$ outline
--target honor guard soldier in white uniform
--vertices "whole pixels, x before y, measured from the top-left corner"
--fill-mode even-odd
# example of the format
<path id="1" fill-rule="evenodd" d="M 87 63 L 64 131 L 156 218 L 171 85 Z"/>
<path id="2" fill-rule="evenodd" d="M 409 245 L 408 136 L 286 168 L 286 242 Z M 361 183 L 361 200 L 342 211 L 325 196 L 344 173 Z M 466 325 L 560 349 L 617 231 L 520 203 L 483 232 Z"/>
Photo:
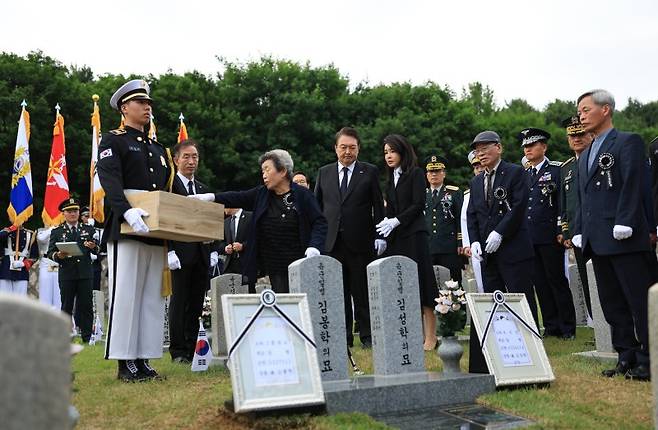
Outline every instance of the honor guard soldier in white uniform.
<path id="1" fill-rule="evenodd" d="M 150 139 L 144 127 L 150 122 L 151 110 L 150 88 L 144 80 L 131 80 L 115 92 L 110 101 L 111 106 L 122 113 L 125 123 L 124 129 L 113 130 L 103 136 L 99 149 L 97 168 L 101 184 L 106 194 L 106 201 L 110 209 L 105 225 L 103 241 L 107 243 L 109 278 L 110 308 L 105 358 L 118 360 L 118 379 L 129 382 L 161 378 L 149 364 L 149 359 L 160 358 L 163 352 L 164 299 L 162 295 L 162 281 L 166 254 L 163 240 L 145 237 L 122 235 L 120 231 L 121 222 L 127 222 L 135 232 L 145 234 L 149 230 L 142 217 L 147 217 L 149 213 L 138 207 L 132 207 L 126 198 L 126 194 L 146 191 L 169 190 L 174 171 L 170 156 L 162 145 Z"/>
<path id="2" fill-rule="evenodd" d="M 34 260 L 37 255 L 36 247 L 32 246 L 34 239 L 34 232 L 25 228 L 21 227 L 19 233 L 14 225 L 0 230 L 0 250 L 2 253 L 2 257 L 0 265 L 0 292 L 12 293 L 23 295 L 27 295 L 29 271 Z M 18 247 L 16 244 L 18 236 Z"/>

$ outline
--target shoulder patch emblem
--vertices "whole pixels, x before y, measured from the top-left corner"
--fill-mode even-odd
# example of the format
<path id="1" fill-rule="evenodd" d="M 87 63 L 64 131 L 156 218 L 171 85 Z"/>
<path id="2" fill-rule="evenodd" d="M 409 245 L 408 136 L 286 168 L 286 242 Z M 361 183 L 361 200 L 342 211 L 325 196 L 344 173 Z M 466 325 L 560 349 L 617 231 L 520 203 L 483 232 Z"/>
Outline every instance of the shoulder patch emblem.
<path id="1" fill-rule="evenodd" d="M 551 161 L 553 160 L 549 161 L 549 165 L 557 166 L 561 166 L 563 163 L 559 161 Z"/>
<path id="2" fill-rule="evenodd" d="M 110 157 L 114 154 L 112 154 L 112 149 L 110 148 L 108 148 L 99 153 L 99 157 L 98 155 L 99 160 L 102 160 L 103 158 Z"/>
<path id="3" fill-rule="evenodd" d="M 115 135 L 121 135 L 126 134 L 126 130 L 124 129 L 113 129 L 115 130 L 110 130 L 109 133 Z"/>

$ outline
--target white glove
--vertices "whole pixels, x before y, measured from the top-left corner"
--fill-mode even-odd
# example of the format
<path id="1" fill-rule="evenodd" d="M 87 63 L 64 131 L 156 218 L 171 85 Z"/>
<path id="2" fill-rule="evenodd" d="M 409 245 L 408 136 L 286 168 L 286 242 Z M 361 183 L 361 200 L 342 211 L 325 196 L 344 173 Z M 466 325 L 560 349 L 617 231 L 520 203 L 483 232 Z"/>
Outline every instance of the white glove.
<path id="1" fill-rule="evenodd" d="M 579 235 L 574 235 L 571 240 L 573 245 L 577 247 L 578 248 L 582 248 L 582 235 L 578 234 Z"/>
<path id="2" fill-rule="evenodd" d="M 376 239 L 374 243 L 374 246 L 377 253 L 377 256 L 381 256 L 386 250 L 387 248 L 387 244 L 385 240 L 380 239 Z"/>
<path id="3" fill-rule="evenodd" d="M 499 247 L 502 241 L 502 236 L 498 233 L 496 231 L 492 231 L 489 235 L 485 242 L 486 243 L 485 250 L 488 253 L 495 253 Z"/>
<path id="4" fill-rule="evenodd" d="M 168 268 L 171 270 L 176 270 L 181 268 L 181 264 L 179 259 L 175 251 L 174 252 L 173 250 L 168 252 L 167 256 L 168 262 Z"/>
<path id="5" fill-rule="evenodd" d="M 101 237 L 100 239 L 100 231 L 96 230 L 92 237 L 94 237 L 92 238 L 98 241 L 100 241 Z"/>
<path id="6" fill-rule="evenodd" d="M 384 237 L 388 237 L 395 228 L 401 224 L 397 218 L 388 219 L 390 218 L 385 217 L 380 223 L 376 225 L 377 231 L 380 235 Z"/>
<path id="7" fill-rule="evenodd" d="M 478 261 L 482 261 L 483 260 L 482 255 L 482 251 L 481 246 L 479 242 L 472 242 L 470 246 L 471 254 L 474 259 Z"/>
<path id="8" fill-rule="evenodd" d="M 87 222 L 90 226 L 94 226 L 95 224 L 95 219 L 91 217 L 90 216 Z"/>
<path id="9" fill-rule="evenodd" d="M 633 232 L 633 231 L 632 227 L 620 225 L 615 225 L 613 228 L 613 237 L 617 240 L 623 240 L 628 238 L 632 236 Z"/>
<path id="10" fill-rule="evenodd" d="M 213 251 L 210 255 L 210 267 L 214 267 L 218 264 L 219 260 L 219 256 L 217 251 Z"/>
<path id="11" fill-rule="evenodd" d="M 25 265 L 23 261 L 17 260 L 12 260 L 11 263 L 11 267 L 15 269 L 17 269 L 25 267 Z"/>
<path id="12" fill-rule="evenodd" d="M 98 258 L 97 255 L 93 254 L 90 253 L 91 262 L 92 261 L 98 260 L 96 259 Z"/>
<path id="13" fill-rule="evenodd" d="M 203 193 L 199 194 L 195 194 L 189 195 L 186 197 L 203 201 L 210 202 L 214 202 L 215 200 L 215 194 L 213 193 Z"/>
<path id="14" fill-rule="evenodd" d="M 131 227 L 135 233 L 148 233 L 149 229 L 141 217 L 148 217 L 149 215 L 147 212 L 140 208 L 132 208 L 124 212 L 123 216 L 126 221 Z"/>
<path id="15" fill-rule="evenodd" d="M 308 247 L 305 252 L 305 257 L 312 257 L 321 255 L 320 251 L 316 248 L 312 247 Z"/>

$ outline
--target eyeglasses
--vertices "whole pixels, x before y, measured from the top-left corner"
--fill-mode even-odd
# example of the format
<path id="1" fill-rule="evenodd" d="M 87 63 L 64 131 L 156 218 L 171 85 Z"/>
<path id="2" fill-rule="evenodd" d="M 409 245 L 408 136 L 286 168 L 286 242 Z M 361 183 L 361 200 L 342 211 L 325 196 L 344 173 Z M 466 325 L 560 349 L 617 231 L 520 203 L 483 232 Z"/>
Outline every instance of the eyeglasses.
<path id="1" fill-rule="evenodd" d="M 496 145 L 498 145 L 498 143 L 492 143 L 474 150 L 475 155 L 479 155 L 484 154 L 490 150 L 490 149 Z"/>

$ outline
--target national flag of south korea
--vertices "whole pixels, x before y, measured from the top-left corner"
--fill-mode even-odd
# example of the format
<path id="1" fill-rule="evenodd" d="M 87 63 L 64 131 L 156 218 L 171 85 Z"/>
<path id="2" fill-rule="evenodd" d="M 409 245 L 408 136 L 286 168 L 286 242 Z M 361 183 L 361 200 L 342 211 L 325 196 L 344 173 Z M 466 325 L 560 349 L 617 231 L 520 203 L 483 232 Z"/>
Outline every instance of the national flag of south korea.
<path id="1" fill-rule="evenodd" d="M 206 371 L 208 368 L 212 359 L 212 354 L 211 347 L 208 341 L 207 335 L 201 319 L 199 319 L 199 331 L 196 344 L 194 356 L 192 362 L 191 371 Z"/>

